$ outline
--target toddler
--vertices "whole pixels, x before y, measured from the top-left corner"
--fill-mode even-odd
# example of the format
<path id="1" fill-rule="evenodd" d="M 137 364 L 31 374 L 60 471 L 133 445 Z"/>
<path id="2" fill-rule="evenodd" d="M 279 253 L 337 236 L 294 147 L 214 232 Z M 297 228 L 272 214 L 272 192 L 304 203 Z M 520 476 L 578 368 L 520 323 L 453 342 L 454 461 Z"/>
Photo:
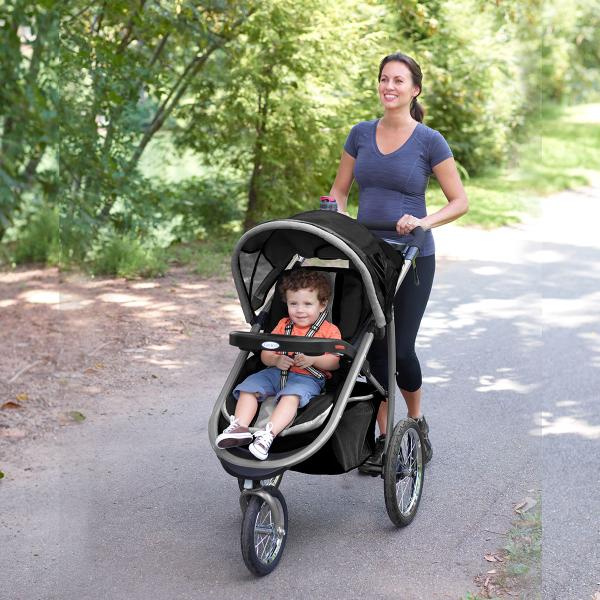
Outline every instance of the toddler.
<path id="1" fill-rule="evenodd" d="M 298 409 L 307 405 L 314 396 L 321 394 L 326 380 L 331 377 L 331 371 L 339 368 L 339 356 L 327 353 L 319 356 L 309 356 L 299 353 L 292 355 L 265 350 L 261 351 L 261 361 L 267 368 L 249 376 L 233 390 L 237 402 L 235 412 L 230 424 L 216 439 L 216 444 L 220 449 L 249 444 L 249 451 L 260 460 L 265 460 L 274 438 L 293 421 Z M 325 311 L 331 292 L 329 281 L 323 273 L 299 269 L 291 272 L 283 278 L 279 290 L 287 305 L 289 317 L 282 318 L 271 333 L 324 338 L 341 339 L 340 331 L 336 326 L 325 320 Z M 271 396 L 275 396 L 277 404 L 269 422 L 264 430 L 252 434 L 248 428 L 258 409 L 259 403 Z"/>

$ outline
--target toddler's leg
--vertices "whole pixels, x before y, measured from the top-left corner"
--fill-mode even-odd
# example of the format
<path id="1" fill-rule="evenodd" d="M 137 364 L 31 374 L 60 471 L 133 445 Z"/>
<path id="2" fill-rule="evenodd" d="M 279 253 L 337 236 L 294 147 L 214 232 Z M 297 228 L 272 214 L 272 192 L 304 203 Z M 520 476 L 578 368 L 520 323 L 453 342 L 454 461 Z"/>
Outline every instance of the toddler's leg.
<path id="1" fill-rule="evenodd" d="M 299 396 L 293 395 L 286 395 L 280 397 L 277 405 L 265 430 L 259 431 L 255 434 L 255 440 L 249 447 L 250 452 L 259 460 L 263 460 L 267 459 L 269 450 L 275 436 L 281 432 L 295 417 L 300 401 Z"/>
<path id="2" fill-rule="evenodd" d="M 235 411 L 235 416 L 240 425 L 248 427 L 255 415 L 258 409 L 258 404 L 257 395 L 249 392 L 240 392 Z"/>
<path id="3" fill-rule="evenodd" d="M 295 395 L 284 395 L 280 397 L 276 407 L 271 417 L 272 431 L 273 436 L 277 435 L 291 423 L 295 417 L 299 406 L 300 400 L 299 396 Z"/>

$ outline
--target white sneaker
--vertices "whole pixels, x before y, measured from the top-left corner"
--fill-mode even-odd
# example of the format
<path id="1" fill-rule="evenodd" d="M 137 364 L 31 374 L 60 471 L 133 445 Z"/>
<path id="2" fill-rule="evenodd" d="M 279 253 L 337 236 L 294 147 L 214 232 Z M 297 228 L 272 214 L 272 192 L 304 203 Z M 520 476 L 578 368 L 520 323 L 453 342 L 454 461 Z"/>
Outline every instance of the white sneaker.
<path id="1" fill-rule="evenodd" d="M 272 430 L 272 424 L 269 422 L 266 426 L 265 430 L 254 433 L 255 438 L 254 442 L 249 446 L 249 450 L 258 460 L 266 460 L 268 456 L 268 452 L 273 441 L 274 437 L 271 432 Z"/>

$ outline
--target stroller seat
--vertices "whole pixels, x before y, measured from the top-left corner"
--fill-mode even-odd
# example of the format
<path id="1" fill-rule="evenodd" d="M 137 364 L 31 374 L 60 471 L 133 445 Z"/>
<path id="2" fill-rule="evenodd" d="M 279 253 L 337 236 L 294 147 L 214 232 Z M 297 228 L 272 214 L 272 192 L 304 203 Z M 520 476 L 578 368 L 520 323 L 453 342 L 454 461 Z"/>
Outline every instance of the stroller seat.
<path id="1" fill-rule="evenodd" d="M 325 273 L 331 279 L 332 295 L 330 300 L 328 320 L 338 326 L 344 340 L 353 344 L 372 323 L 369 307 L 360 276 L 355 270 L 339 267 L 315 267 L 311 266 L 302 268 Z M 276 437 L 271 448 L 270 456 L 274 457 L 281 452 L 285 453 L 304 446 L 311 442 L 322 429 L 335 403 L 340 382 L 344 380 L 348 369 L 348 362 L 342 358 L 340 367 L 326 383 L 324 393 L 315 397 L 303 408 L 299 409 L 294 421 Z M 281 319 L 287 316 L 287 307 L 276 287 L 268 313 L 265 317 L 264 330 L 269 333 Z M 261 405 L 258 414 L 250 426 L 251 432 L 264 428 L 274 407 L 273 399 L 267 399 Z M 358 400 L 368 400 L 372 398 L 372 386 L 357 382 L 347 410 L 361 410 L 356 406 Z M 249 357 L 239 375 L 236 385 L 248 376 L 264 367 L 258 354 Z M 229 415 L 234 413 L 236 401 L 231 393 L 222 409 L 221 431 L 229 423 Z M 284 272 L 277 281 L 277 285 L 285 274 Z M 245 448 L 240 452 L 248 452 Z"/>

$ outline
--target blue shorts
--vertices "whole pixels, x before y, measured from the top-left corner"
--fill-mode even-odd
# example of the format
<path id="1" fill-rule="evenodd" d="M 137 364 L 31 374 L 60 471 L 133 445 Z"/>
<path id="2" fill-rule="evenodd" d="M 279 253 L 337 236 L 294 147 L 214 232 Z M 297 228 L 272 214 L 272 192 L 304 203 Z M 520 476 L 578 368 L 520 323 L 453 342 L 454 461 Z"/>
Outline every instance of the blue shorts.
<path id="1" fill-rule="evenodd" d="M 232 391 L 236 401 L 239 397 L 240 392 L 258 393 L 260 395 L 257 401 L 262 402 L 268 397 L 275 396 L 277 401 L 282 395 L 295 395 L 299 397 L 299 407 L 301 408 L 307 405 L 311 398 L 322 393 L 323 388 L 325 383 L 325 379 L 320 380 L 310 375 L 306 375 L 293 372 L 290 372 L 285 386 L 281 391 L 279 388 L 281 371 L 276 367 L 270 367 L 251 375 L 242 382 Z"/>

